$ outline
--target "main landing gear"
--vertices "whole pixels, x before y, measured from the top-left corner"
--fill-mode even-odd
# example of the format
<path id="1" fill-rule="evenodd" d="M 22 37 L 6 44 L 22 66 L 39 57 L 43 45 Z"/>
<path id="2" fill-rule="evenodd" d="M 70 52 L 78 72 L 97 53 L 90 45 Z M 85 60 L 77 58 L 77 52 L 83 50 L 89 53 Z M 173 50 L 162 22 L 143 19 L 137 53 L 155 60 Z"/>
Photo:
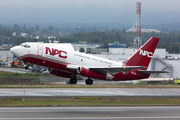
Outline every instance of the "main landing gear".
<path id="1" fill-rule="evenodd" d="M 77 83 L 77 79 L 75 78 L 71 78 L 68 82 L 67 80 L 67 84 L 76 84 Z M 89 78 L 85 80 L 85 83 L 88 85 L 92 85 L 93 84 L 93 80 Z"/>
<path id="2" fill-rule="evenodd" d="M 77 79 L 75 78 L 71 78 L 69 81 L 70 84 L 76 84 L 77 83 Z"/>
<path id="3" fill-rule="evenodd" d="M 88 85 L 92 85 L 93 84 L 93 80 L 89 78 L 87 79 L 86 79 L 85 83 Z"/>

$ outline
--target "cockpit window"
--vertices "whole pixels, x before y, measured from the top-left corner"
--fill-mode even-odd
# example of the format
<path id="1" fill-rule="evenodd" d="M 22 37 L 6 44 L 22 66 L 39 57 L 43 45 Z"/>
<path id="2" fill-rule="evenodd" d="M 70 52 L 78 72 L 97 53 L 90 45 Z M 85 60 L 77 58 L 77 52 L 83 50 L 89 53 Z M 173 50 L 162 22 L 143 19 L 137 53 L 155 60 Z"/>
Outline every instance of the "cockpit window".
<path id="1" fill-rule="evenodd" d="M 31 47 L 27 44 L 20 44 L 20 46 L 22 46 L 26 48 L 30 48 Z"/>
<path id="2" fill-rule="evenodd" d="M 31 47 L 27 44 L 23 47 L 28 48 L 29 48 Z"/>

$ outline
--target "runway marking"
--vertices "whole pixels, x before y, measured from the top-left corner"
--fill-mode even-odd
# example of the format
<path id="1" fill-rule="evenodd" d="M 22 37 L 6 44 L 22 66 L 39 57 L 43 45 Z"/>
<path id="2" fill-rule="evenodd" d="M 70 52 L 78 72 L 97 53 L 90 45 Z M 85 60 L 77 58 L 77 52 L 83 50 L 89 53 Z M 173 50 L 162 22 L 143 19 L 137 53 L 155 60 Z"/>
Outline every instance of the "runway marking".
<path id="1" fill-rule="evenodd" d="M 46 113 L 46 112 L 51 113 L 55 111 L 53 111 L 49 112 L 51 111 L 0 111 L 0 113 L 43 113 L 41 112 Z M 93 110 L 93 112 L 118 112 L 122 112 L 126 110 L 99 110 L 101 111 L 97 110 Z M 92 112 L 91 110 L 83 110 L 83 112 Z M 82 112 L 80 110 L 76 110 L 76 112 Z M 72 112 L 71 110 L 70 112 Z M 60 112 L 61 112 L 61 111 L 60 110 Z"/>
<path id="2" fill-rule="evenodd" d="M 65 88 L 63 89 L 26 89 L 26 96 L 180 96 L 180 92 L 176 89 L 139 89 L 135 88 L 131 89 L 124 88 L 116 89 L 113 88 L 109 89 L 97 89 L 91 88 L 83 89 Z M 1 89 L 0 97 L 1 96 L 23 96 L 23 89 Z M 158 92 L 155 92 L 156 91 Z"/>
<path id="3" fill-rule="evenodd" d="M 4 107 L 0 108 L 0 112 L 3 116 L 5 112 L 6 114 L 7 116 L 3 118 L 0 118 L 0 120 L 57 120 L 55 119 L 64 120 L 82 120 L 86 119 L 91 120 L 97 119 L 96 120 L 117 120 L 128 119 L 126 120 L 132 119 L 136 120 L 153 119 L 163 119 L 161 120 L 170 119 L 168 120 L 175 119 L 180 119 L 180 116 L 178 112 L 177 111 L 176 115 L 172 116 L 170 114 L 169 115 L 166 110 L 172 108 L 176 108 L 173 110 L 179 111 L 180 107 L 178 106 L 165 106 L 159 107 L 161 106 L 156 107 L 154 106 L 150 107 L 144 106 L 146 107 L 78 107 L 75 109 L 71 109 L 75 107 L 26 107 L 28 108 L 22 107 L 17 108 L 11 107 Z M 35 116 L 32 118 L 34 116 L 30 116 L 31 118 L 25 118 L 23 115 L 21 119 L 20 115 L 19 118 L 15 118 L 18 114 L 16 115 L 16 113 L 38 113 L 42 113 L 46 114 L 47 112 L 50 113 L 56 112 L 57 113 L 64 113 L 79 112 L 80 111 L 87 112 L 85 113 L 91 112 L 91 114 L 86 117 L 80 116 L 73 117 L 68 115 L 67 117 L 63 116 L 61 117 L 57 117 L 57 115 L 54 119 L 52 116 L 48 116 L 51 118 L 48 118 L 44 116 Z M 129 110 L 135 110 L 142 109 L 142 112 L 144 109 L 149 110 L 153 110 L 157 108 L 162 109 L 166 109 L 165 111 L 165 113 L 167 113 L 167 116 L 162 116 L 162 114 L 161 114 L 158 116 L 157 114 L 155 118 L 153 115 L 154 114 L 147 115 L 143 117 L 143 114 L 139 114 L 133 117 L 127 117 L 130 115 L 123 117 L 121 117 L 126 111 L 127 114 Z M 92 113 L 92 112 L 105 112 L 99 117 L 94 117 Z M 107 112 L 112 112 L 114 111 L 118 112 L 117 115 L 120 117 L 115 117 L 114 116 Z M 16 116 L 15 117 L 11 116 L 13 118 L 10 118 L 9 113 L 14 113 Z M 120 114 L 118 115 L 119 112 Z M 153 117 L 150 116 L 152 115 Z M 12 112 L 10 112 L 11 110 Z M 2 117 L 1 115 L 0 117 Z M 147 112 L 148 114 L 148 111 Z M 106 112 L 108 113 L 105 113 Z M 91 116 L 93 117 L 90 117 Z M 43 118 L 40 118 L 41 117 Z"/>
<path id="4" fill-rule="evenodd" d="M 147 106 L 143 107 L 139 106 L 135 107 L 137 106 L 130 107 L 132 106 L 128 106 L 126 107 L 76 107 L 77 109 L 75 110 L 80 109 L 95 109 L 93 108 L 98 109 L 103 109 L 101 108 L 111 109 L 117 109 L 115 110 L 120 109 L 127 109 L 125 108 L 130 109 L 143 109 L 141 108 L 147 109 Z M 49 109 L 47 110 L 52 109 L 52 110 L 55 109 L 59 109 L 57 110 L 62 109 L 64 110 L 65 109 L 69 109 L 70 110 L 74 108 L 75 107 L 35 107 L 37 109 L 43 109 L 41 110 Z M 26 109 L 28 110 L 29 109 L 33 109 L 34 111 L 34 107 L 4 107 L 0 107 L 0 110 L 4 110 L 9 109 L 7 110 L 14 109 L 24 109 L 22 110 Z M 176 108 L 180 109 L 180 107 L 178 106 L 156 106 L 158 107 L 154 106 L 148 106 L 148 109 L 154 108 L 153 109 L 155 108 L 160 109 L 162 108 L 167 109 L 172 108 Z"/>
<path id="5" fill-rule="evenodd" d="M 180 116 L 172 117 L 110 117 L 106 116 L 108 117 L 79 117 L 65 118 L 67 117 L 61 118 L 0 118 L 0 120 L 27 120 L 25 119 L 31 120 L 35 120 L 35 119 L 39 120 L 43 119 L 41 120 L 50 120 L 48 119 L 52 120 L 55 119 L 59 119 L 62 120 L 60 119 L 67 120 L 77 120 L 75 119 L 80 120 L 88 119 L 92 120 L 90 119 L 95 120 L 93 119 L 101 120 L 116 119 L 179 119 L 180 117 Z"/>
<path id="6" fill-rule="evenodd" d="M 83 91 L 66 91 L 62 90 L 64 91 L 54 91 L 57 92 L 61 92 L 61 93 L 65 92 L 69 92 L 80 93 L 86 93 Z"/>
<path id="7" fill-rule="evenodd" d="M 82 88 L 82 89 L 69 88 L 59 89 L 38 89 L 34 88 L 36 89 L 26 89 L 26 96 L 180 96 L 180 91 L 179 91 L 176 89 L 139 89 L 135 88 L 131 89 L 124 88 L 114 89 L 116 88 L 103 89 L 85 88 L 87 89 Z M 1 96 L 23 96 L 23 89 L 1 89 L 0 97 Z M 156 91 L 158 92 L 155 92 Z"/>

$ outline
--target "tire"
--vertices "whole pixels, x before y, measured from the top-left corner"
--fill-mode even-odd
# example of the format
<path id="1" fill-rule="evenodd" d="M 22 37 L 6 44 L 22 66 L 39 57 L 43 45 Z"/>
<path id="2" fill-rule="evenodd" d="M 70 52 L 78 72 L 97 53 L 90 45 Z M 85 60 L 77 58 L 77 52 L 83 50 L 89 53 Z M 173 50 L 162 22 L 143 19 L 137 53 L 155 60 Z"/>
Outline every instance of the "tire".
<path id="1" fill-rule="evenodd" d="M 77 83 L 77 79 L 76 78 L 72 78 L 71 80 L 70 78 L 70 84 L 76 84 Z"/>
<path id="2" fill-rule="evenodd" d="M 25 66 L 25 69 L 29 69 L 29 66 Z"/>
<path id="3" fill-rule="evenodd" d="M 91 79 L 86 79 L 85 83 L 88 85 L 92 85 L 93 84 L 93 80 Z"/>

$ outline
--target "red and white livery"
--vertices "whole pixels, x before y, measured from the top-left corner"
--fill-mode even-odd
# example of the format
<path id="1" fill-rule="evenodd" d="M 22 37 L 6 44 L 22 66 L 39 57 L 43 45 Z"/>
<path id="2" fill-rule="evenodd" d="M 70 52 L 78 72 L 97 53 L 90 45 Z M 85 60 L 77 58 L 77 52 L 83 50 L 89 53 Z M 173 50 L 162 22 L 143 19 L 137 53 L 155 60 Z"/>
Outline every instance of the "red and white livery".
<path id="1" fill-rule="evenodd" d="M 78 76 L 83 76 L 87 77 L 86 84 L 90 85 L 94 82 L 91 78 L 103 80 L 118 81 L 122 81 L 140 79 L 144 79 L 149 77 L 151 73 L 163 73 L 166 71 L 147 71 L 148 66 L 152 58 L 157 45 L 159 40 L 159 38 L 153 37 L 142 46 L 129 58 L 123 61 L 119 62 L 103 58 L 98 57 L 91 55 L 79 52 L 74 50 L 71 44 L 64 43 L 53 44 L 55 43 L 39 43 L 35 42 L 29 43 L 22 43 L 21 45 L 11 48 L 10 51 L 17 57 L 22 60 L 27 64 L 32 63 L 43 66 L 48 67 L 51 74 L 62 77 L 70 78 L 70 83 L 72 84 L 76 84 L 77 82 Z M 25 67 L 28 68 L 28 66 Z"/>

